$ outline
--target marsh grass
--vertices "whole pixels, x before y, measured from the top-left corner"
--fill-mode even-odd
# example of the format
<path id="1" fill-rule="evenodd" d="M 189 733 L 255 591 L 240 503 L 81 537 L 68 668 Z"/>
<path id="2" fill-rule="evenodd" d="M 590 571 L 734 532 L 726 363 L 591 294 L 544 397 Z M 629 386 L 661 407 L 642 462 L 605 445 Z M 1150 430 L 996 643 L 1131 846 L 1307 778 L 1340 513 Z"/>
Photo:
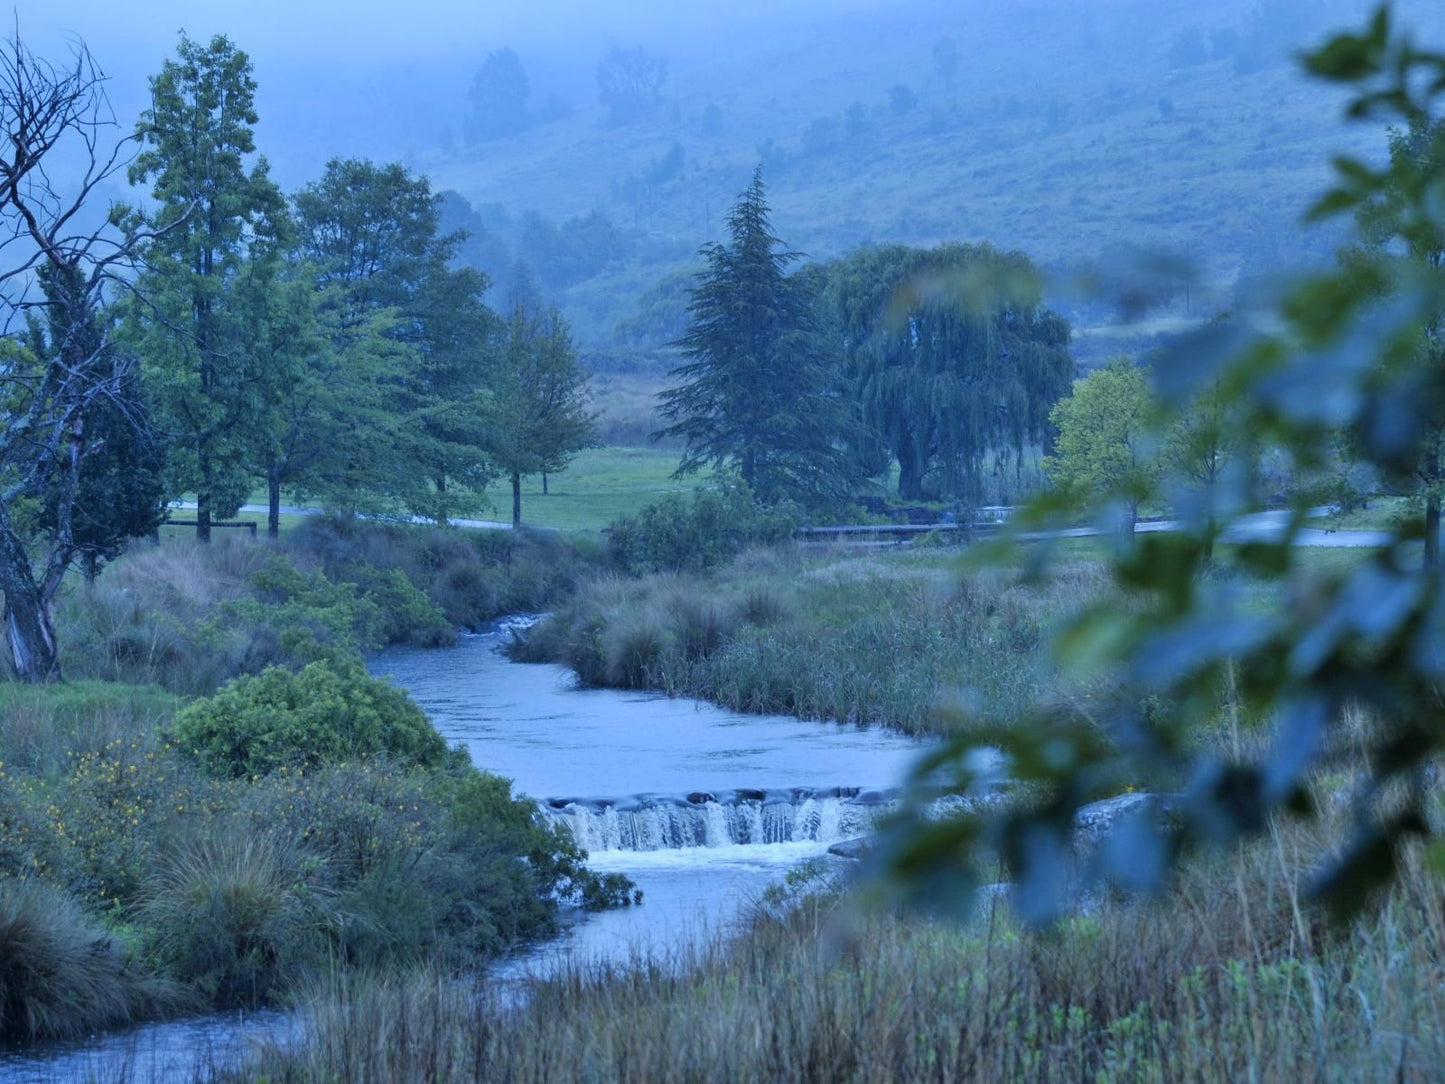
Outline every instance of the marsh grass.
<path id="1" fill-rule="evenodd" d="M 88 918 L 62 893 L 38 880 L 0 878 L 0 1041 L 64 1037 L 103 1027 L 120 1025 L 177 1005 L 181 1001 L 176 990 L 146 974 L 124 955 L 114 938 Z"/>
<path id="2" fill-rule="evenodd" d="M 1028 584 L 1006 569 L 961 574 L 950 560 L 901 561 L 843 556 L 812 557 L 784 548 L 750 552 L 713 577 L 661 574 L 634 580 L 606 577 L 588 584 L 514 649 L 518 659 L 563 661 L 588 685 L 657 689 L 711 700 L 736 710 L 888 726 L 920 734 L 945 724 L 936 709 L 943 700 L 965 695 L 990 718 L 1004 719 L 1054 692 L 1058 679 L 1043 666 L 1041 647 L 1053 625 L 1106 589 L 1103 572 L 1082 561 L 1063 566 L 1044 584 Z"/>
<path id="3" fill-rule="evenodd" d="M 1022 929 L 999 907 L 966 927 L 857 903 L 854 896 L 832 893 L 804 896 L 795 907 L 760 911 L 741 939 L 696 950 L 682 959 L 568 971 L 532 986 L 522 1006 L 449 984 L 438 975 L 396 976 L 331 992 L 316 1005 L 314 1040 L 297 1050 L 263 1052 L 246 1071 L 276 1081 L 715 1081 L 1133 1081 L 1433 1080 L 1445 1054 L 1445 916 L 1438 880 L 1410 856 L 1400 886 L 1369 919 L 1347 929 L 1331 928 L 1302 901 L 1301 885 L 1320 849 L 1308 834 L 1280 830 L 1235 855 L 1195 858 L 1165 898 L 1150 902 L 1108 902 L 1045 933 Z"/>

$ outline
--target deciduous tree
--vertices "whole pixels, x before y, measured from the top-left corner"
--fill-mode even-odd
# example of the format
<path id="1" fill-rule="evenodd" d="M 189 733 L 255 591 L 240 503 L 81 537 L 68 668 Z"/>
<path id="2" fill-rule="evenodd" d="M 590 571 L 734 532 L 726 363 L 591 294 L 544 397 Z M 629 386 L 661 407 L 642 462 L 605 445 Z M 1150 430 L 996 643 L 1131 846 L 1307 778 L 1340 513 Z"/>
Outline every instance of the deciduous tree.
<path id="1" fill-rule="evenodd" d="M 588 408 L 587 385 L 589 374 L 579 363 L 566 321 L 555 307 L 543 314 L 516 307 L 508 322 L 497 367 L 491 386 L 494 397 L 491 431 L 488 438 L 489 454 L 512 485 L 512 525 L 522 525 L 521 477 L 561 471 L 592 436 L 593 416 Z"/>
<path id="2" fill-rule="evenodd" d="M 110 136 L 116 126 L 104 93 L 104 78 L 85 46 L 77 43 L 67 61 L 55 65 L 33 54 L 17 35 L 0 46 L 0 282 L 0 309 L 5 337 L 0 340 L 0 587 L 4 597 L 5 633 L 15 674 L 28 683 L 58 680 L 61 674 L 51 606 L 76 558 L 111 553 L 134 523 L 131 495 L 107 491 L 103 477 L 125 459 L 119 447 L 145 425 L 129 354 L 116 350 L 108 303 L 131 282 L 135 246 L 147 237 L 119 229 L 114 209 L 98 214 L 98 194 L 124 167 L 131 141 Z M 13 337 L 28 330 L 29 348 Z"/>
<path id="3" fill-rule="evenodd" d="M 1133 534 L 1141 501 L 1157 478 L 1160 470 L 1157 443 L 1153 437 L 1151 397 L 1147 373 L 1127 358 L 1119 359 L 1075 382 L 1072 394 L 1056 403 L 1049 418 L 1057 432 L 1053 454 L 1045 459 L 1045 471 L 1053 482 L 1088 499 L 1100 500 L 1109 495 L 1123 495 L 1122 531 Z"/>

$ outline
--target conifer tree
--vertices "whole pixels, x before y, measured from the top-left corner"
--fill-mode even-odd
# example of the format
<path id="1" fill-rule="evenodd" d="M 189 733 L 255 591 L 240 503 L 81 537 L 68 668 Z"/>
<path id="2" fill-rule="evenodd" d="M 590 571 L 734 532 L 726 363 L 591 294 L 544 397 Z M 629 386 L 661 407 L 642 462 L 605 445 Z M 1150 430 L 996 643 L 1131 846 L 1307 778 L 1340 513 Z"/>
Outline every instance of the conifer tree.
<path id="1" fill-rule="evenodd" d="M 844 452 L 850 438 L 850 415 L 817 333 L 814 298 L 805 281 L 786 272 L 801 255 L 785 249 L 772 230 L 760 167 L 728 219 L 729 242 L 711 243 L 699 251 L 706 264 L 691 292 L 688 329 L 678 344 L 685 362 L 671 373 L 677 385 L 661 394 L 661 412 L 669 423 L 657 436 L 681 438 L 686 446 L 677 475 L 691 474 L 708 465 L 733 467 L 761 500 L 829 500 L 845 496 L 853 481 L 852 458 Z"/>
<path id="2" fill-rule="evenodd" d="M 136 307 L 135 324 L 156 400 L 158 420 L 168 439 L 168 469 L 173 492 L 194 491 L 197 503 L 197 539 L 208 542 L 213 516 L 232 514 L 247 497 L 251 475 L 247 467 L 249 446 L 264 419 L 267 358 L 244 333 L 247 307 L 272 288 L 279 268 L 284 199 L 270 177 L 264 156 L 252 162 L 255 83 L 249 58 L 222 35 L 203 45 L 182 36 L 177 53 L 151 81 L 152 105 L 143 115 L 138 134 L 145 147 L 130 166 L 131 184 L 153 183 L 155 241 L 149 247 L 140 289 L 148 304 Z"/>

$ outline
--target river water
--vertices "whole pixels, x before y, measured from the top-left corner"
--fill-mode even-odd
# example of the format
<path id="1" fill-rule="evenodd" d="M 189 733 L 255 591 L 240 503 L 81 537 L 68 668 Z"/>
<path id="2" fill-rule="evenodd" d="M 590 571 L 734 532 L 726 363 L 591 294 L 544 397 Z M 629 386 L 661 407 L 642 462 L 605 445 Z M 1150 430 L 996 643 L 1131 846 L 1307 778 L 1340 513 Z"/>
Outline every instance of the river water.
<path id="1" fill-rule="evenodd" d="M 802 862 L 825 855 L 830 843 L 866 832 L 922 746 L 917 741 L 879 730 L 734 713 L 701 702 L 609 690 L 578 690 L 571 673 L 558 666 L 512 664 L 499 650 L 512 628 L 504 622 L 486 633 L 464 636 L 454 649 L 392 649 L 372 659 L 371 670 L 408 690 L 450 742 L 464 744 L 477 767 L 513 779 L 516 792 L 536 800 L 544 815 L 572 831 L 589 851 L 594 869 L 626 873 L 644 893 L 642 905 L 574 918 L 562 936 L 501 962 L 492 974 L 503 983 L 544 975 L 564 964 L 619 963 L 647 955 L 664 957 L 731 930 L 750 903 Z M 282 1013 L 171 1022 L 18 1054 L 0 1053 L 0 1084 L 64 1081 L 191 1081 L 201 1066 L 230 1063 L 253 1038 L 284 1038 L 296 1023 Z"/>

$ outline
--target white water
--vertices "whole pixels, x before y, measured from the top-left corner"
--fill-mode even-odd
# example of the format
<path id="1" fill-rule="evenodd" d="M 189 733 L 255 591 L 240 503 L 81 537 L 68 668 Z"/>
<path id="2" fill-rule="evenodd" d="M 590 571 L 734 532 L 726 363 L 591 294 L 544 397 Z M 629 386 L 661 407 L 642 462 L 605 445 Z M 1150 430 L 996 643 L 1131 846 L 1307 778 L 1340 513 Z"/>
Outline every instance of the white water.
<path id="1" fill-rule="evenodd" d="M 748 906 L 805 859 L 824 857 L 829 843 L 864 833 L 888 800 L 924 744 L 890 732 L 776 716 L 744 715 L 692 700 L 609 690 L 579 690 L 571 673 L 560 666 L 512 664 L 497 650 L 510 634 L 503 625 L 490 633 L 466 637 L 451 650 L 393 649 L 375 658 L 371 669 L 408 690 L 449 740 L 461 742 L 479 767 L 513 779 L 517 792 L 536 798 L 543 814 L 566 825 L 589 851 L 594 869 L 627 873 L 644 893 L 642 906 L 586 916 L 559 938 L 517 958 L 500 971 L 505 976 L 544 974 L 561 962 L 619 962 L 650 954 L 666 956 L 731 930 Z"/>

